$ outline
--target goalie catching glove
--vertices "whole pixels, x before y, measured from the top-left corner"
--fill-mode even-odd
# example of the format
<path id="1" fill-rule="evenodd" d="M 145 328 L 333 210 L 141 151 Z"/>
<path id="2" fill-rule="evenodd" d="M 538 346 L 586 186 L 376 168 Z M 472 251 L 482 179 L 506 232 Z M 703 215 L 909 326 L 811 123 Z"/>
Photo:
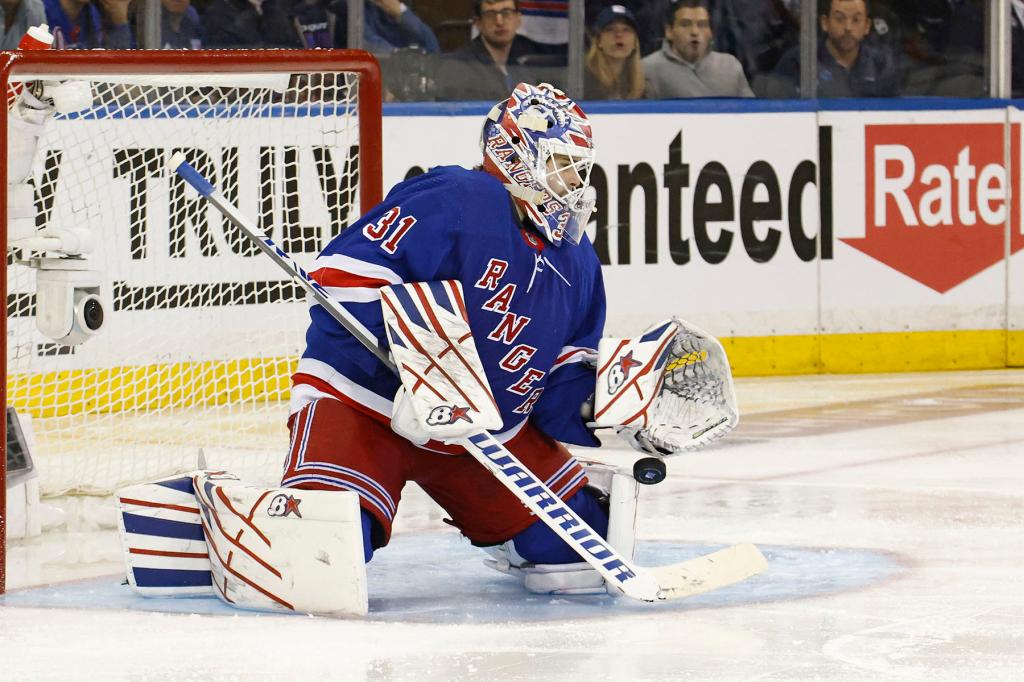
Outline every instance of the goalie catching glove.
<path id="1" fill-rule="evenodd" d="M 730 367 L 723 348 L 715 337 L 678 318 L 672 318 L 651 327 L 638 337 L 626 339 L 607 338 L 599 341 L 598 368 L 594 402 L 594 426 L 612 427 L 634 448 L 646 453 L 664 456 L 698 448 L 726 434 L 737 425 L 739 418 Z"/>

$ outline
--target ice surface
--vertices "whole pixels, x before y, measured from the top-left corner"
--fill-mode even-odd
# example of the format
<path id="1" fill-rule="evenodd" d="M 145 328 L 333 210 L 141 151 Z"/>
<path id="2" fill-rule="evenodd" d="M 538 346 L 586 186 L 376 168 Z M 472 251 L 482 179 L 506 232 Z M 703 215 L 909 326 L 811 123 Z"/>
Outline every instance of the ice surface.
<path id="1" fill-rule="evenodd" d="M 786 679 L 840 679 L 1017 680 L 1024 665 L 1024 590 L 1018 585 L 1024 547 L 1024 371 L 987 372 L 742 380 L 736 386 L 744 413 L 740 429 L 721 445 L 669 463 L 670 480 L 642 491 L 639 563 L 671 563 L 736 542 L 755 541 L 769 558 L 769 571 L 742 584 L 672 604 L 645 605 L 604 597 L 567 598 L 523 594 L 513 580 L 482 566 L 480 553 L 439 522 L 440 514 L 419 494 L 406 497 L 401 530 L 369 567 L 372 615 L 362 621 L 234 613 L 214 600 L 141 600 L 118 583 L 116 538 L 98 531 L 12 543 L 8 595 L 0 599 L 0 679 L 202 680 L 211 679 L 473 680 Z"/>
<path id="2" fill-rule="evenodd" d="M 606 618 L 610 612 L 645 614 L 734 606 L 759 602 L 786 601 L 859 589 L 895 578 L 906 571 L 899 558 L 887 553 L 853 549 L 760 546 L 770 564 L 770 570 L 746 582 L 682 600 L 651 605 L 609 596 L 558 597 L 524 593 L 517 581 L 482 565 L 484 555 L 454 532 L 436 533 L 402 534 L 374 561 L 368 574 L 372 610 L 366 621 L 444 624 L 471 623 L 547 622 L 560 620 Z M 123 585 L 122 577 L 103 577 L 13 591 L 0 600 L 6 606 L 233 615 L 238 612 L 215 598 L 155 599 L 138 597 Z M 637 560 L 641 565 L 671 564 L 722 548 L 713 546 L 666 541 L 647 542 L 638 547 Z M 423 566 L 423 560 L 434 553 L 445 557 L 444 566 Z"/>

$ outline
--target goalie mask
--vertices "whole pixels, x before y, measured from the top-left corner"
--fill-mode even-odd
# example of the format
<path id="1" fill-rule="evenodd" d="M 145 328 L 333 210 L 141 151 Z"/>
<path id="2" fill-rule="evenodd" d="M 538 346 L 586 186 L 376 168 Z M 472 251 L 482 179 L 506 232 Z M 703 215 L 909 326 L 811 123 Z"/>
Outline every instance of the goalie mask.
<path id="1" fill-rule="evenodd" d="M 577 245 L 594 208 L 594 200 L 583 197 L 587 191 L 594 154 L 589 120 L 577 104 L 550 84 L 534 86 L 520 82 L 507 101 L 499 102 L 489 113 L 482 132 L 483 169 L 504 182 L 516 204 L 530 221 L 540 229 L 551 244 L 559 246 L 564 238 Z"/>

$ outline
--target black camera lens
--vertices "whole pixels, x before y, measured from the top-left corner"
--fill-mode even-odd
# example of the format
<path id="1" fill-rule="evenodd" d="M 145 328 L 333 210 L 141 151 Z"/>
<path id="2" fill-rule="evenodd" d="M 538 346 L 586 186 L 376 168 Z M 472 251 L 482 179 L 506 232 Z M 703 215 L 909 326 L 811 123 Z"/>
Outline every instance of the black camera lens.
<path id="1" fill-rule="evenodd" d="M 95 298 L 91 298 L 85 301 L 83 308 L 83 317 L 86 327 L 91 331 L 96 331 L 102 326 L 104 319 L 104 311 L 101 302 Z"/>

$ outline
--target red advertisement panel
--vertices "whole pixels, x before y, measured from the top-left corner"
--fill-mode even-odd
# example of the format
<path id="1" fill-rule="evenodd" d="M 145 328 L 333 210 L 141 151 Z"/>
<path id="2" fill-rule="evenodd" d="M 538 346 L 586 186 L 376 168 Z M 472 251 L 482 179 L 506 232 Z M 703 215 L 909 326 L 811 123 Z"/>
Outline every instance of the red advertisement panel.
<path id="1" fill-rule="evenodd" d="M 1009 175 L 1007 179 L 1005 126 L 998 123 L 966 124 L 906 124 L 865 126 L 866 236 L 842 241 L 937 292 L 944 293 L 1005 258 L 1005 229 L 1008 209 L 1014 226 L 1020 226 L 1020 125 L 1013 125 L 1009 139 Z M 1011 239 L 1011 253 L 1024 248 L 1024 237 L 1015 229 Z"/>

